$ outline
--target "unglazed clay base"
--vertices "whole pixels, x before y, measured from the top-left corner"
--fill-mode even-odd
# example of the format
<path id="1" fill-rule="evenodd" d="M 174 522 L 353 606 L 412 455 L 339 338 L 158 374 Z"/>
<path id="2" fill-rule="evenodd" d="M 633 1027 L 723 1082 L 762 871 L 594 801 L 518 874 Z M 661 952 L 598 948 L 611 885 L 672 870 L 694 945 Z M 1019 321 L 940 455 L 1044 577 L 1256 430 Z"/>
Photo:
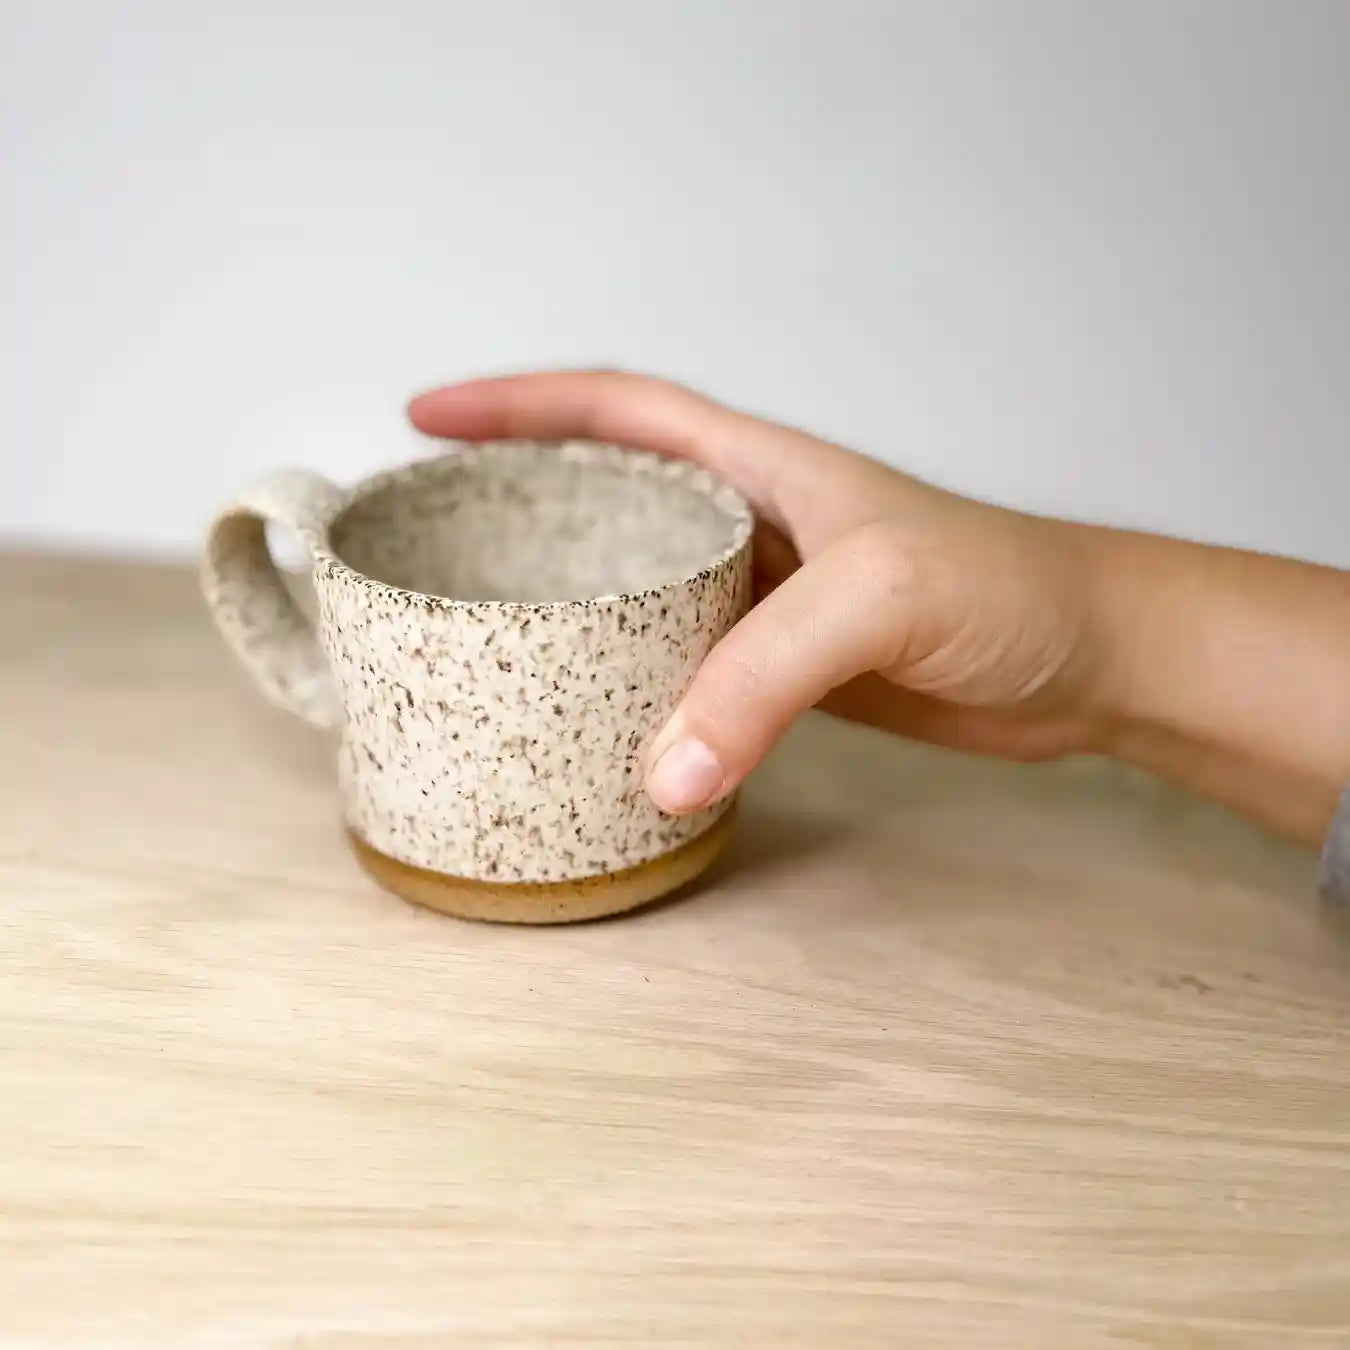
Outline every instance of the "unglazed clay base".
<path id="1" fill-rule="evenodd" d="M 661 898 L 694 880 L 705 871 L 725 848 L 733 829 L 735 810 L 729 810 L 702 834 L 657 859 L 621 871 L 564 882 L 536 883 L 496 883 L 456 877 L 408 865 L 377 851 L 349 829 L 348 837 L 359 864 L 379 885 L 408 902 L 460 918 L 494 922 L 528 924 L 559 924 L 599 918 L 624 912 Z"/>

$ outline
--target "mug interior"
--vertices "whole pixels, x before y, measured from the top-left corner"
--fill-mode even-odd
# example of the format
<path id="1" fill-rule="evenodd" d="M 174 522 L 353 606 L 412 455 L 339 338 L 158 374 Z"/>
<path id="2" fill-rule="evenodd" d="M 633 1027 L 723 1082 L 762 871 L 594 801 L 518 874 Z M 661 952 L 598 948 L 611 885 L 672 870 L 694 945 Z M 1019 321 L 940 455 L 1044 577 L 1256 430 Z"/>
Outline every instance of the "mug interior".
<path id="1" fill-rule="evenodd" d="M 739 496 L 693 465 L 591 443 L 556 445 L 511 442 L 468 446 L 386 475 L 359 491 L 331 527 L 330 544 L 336 556 L 354 570 L 390 586 L 454 600 L 540 603 L 583 600 L 650 590 L 686 580 L 738 549 L 750 530 L 750 516 Z"/>

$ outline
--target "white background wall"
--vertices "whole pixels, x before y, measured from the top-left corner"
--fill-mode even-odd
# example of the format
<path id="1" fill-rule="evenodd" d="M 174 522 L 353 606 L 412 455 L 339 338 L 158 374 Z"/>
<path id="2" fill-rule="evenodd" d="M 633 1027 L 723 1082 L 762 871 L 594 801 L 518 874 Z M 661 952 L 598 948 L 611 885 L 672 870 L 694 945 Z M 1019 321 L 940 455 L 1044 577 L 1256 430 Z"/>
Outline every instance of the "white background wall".
<path id="1" fill-rule="evenodd" d="M 5 268 L 0 303 L 0 535 L 188 551 L 213 507 L 247 476 L 295 460 L 346 479 L 415 449 L 400 412 L 407 393 L 442 378 L 543 364 L 603 363 L 657 370 L 852 443 L 948 484 L 1004 501 L 1350 563 L 1350 9 L 1339 0 L 1094 0 L 907 3 L 903 0 L 311 0 L 0 0 L 4 69 L 0 183 Z"/>

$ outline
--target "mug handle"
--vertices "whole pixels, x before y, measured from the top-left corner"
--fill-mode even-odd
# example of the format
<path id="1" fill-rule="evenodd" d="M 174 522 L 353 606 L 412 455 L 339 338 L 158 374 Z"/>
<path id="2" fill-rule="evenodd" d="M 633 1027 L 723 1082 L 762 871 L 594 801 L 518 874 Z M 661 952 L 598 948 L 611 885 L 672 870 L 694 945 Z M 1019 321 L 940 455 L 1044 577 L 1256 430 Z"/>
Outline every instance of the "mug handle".
<path id="1" fill-rule="evenodd" d="M 265 530 L 269 523 L 295 534 L 313 560 L 326 548 L 328 527 L 346 501 L 344 491 L 315 472 L 291 469 L 267 474 L 240 493 L 215 519 L 209 532 L 201 566 L 201 583 L 206 602 L 220 633 L 268 700 L 320 729 L 340 725 L 341 709 L 328 663 L 314 627 L 301 611 L 273 559 Z"/>

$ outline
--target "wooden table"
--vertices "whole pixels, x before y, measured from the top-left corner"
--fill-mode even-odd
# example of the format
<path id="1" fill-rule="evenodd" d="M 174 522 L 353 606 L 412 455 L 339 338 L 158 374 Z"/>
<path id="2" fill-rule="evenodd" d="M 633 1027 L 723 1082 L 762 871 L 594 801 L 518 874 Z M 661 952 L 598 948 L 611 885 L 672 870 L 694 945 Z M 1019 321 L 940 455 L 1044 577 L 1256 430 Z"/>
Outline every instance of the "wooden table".
<path id="1" fill-rule="evenodd" d="M 0 1346 L 121 1347 L 744 1347 L 1344 1347 L 1350 1344 L 1350 930 L 1314 900 L 1311 860 L 1150 782 L 1092 762 L 1028 770 L 928 753 L 822 719 L 804 723 L 752 785 L 733 857 L 698 894 L 628 919 L 564 930 L 467 925 L 404 906 L 359 876 L 338 834 L 328 743 L 256 701 L 209 629 L 186 569 L 10 556 L 0 573 Z"/>

